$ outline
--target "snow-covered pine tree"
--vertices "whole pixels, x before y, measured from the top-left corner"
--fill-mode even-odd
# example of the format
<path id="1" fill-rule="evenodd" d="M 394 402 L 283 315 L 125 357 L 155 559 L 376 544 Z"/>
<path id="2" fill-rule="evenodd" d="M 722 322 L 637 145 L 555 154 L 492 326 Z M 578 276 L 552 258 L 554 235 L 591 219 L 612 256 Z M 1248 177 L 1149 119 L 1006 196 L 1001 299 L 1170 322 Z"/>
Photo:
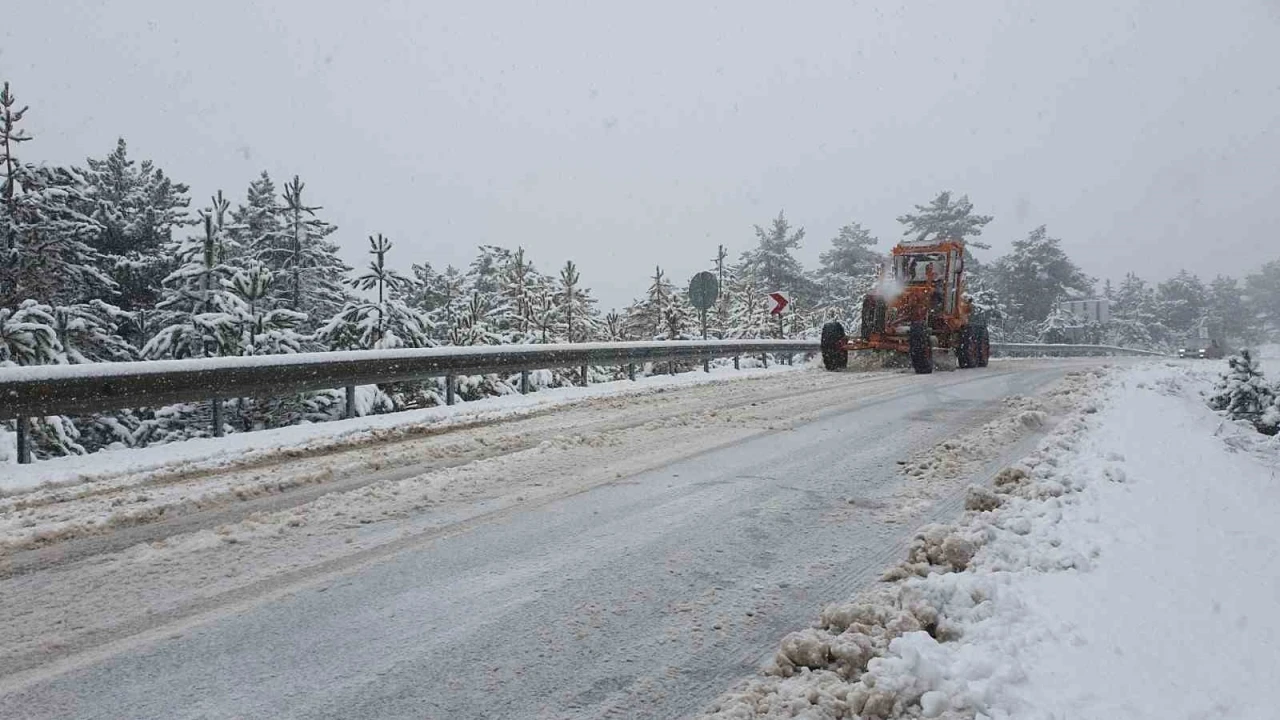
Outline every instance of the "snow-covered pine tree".
<path id="1" fill-rule="evenodd" d="M 1145 281 L 1130 271 L 1124 277 L 1114 292 L 1111 304 L 1111 315 L 1131 315 L 1137 312 L 1138 308 L 1147 301 L 1150 291 Z"/>
<path id="2" fill-rule="evenodd" d="M 718 247 L 716 256 L 713 260 L 713 271 L 717 277 L 719 292 L 715 305 L 708 315 L 709 334 L 713 337 L 721 339 L 726 338 L 730 327 L 731 317 L 731 304 L 729 294 L 729 286 L 732 270 L 727 261 L 729 253 L 722 243 Z"/>
<path id="3" fill-rule="evenodd" d="M 239 301 L 235 321 L 238 328 L 239 346 L 243 355 L 286 354 L 300 352 L 305 339 L 296 331 L 306 319 L 305 315 L 285 308 L 272 308 L 272 296 L 273 278 L 270 270 L 255 260 L 248 260 L 243 267 L 235 268 L 228 282 L 228 288 Z"/>
<path id="4" fill-rule="evenodd" d="M 575 263 L 568 261 L 559 273 L 555 297 L 563 324 L 560 336 L 564 341 L 569 343 L 586 342 L 592 339 L 596 333 L 599 321 L 596 305 L 597 301 L 592 297 L 589 289 L 582 287 L 580 274 Z"/>
<path id="5" fill-rule="evenodd" d="M 1075 323 L 1073 317 L 1058 305 L 1054 305 L 1050 310 L 1046 318 L 1040 323 L 1038 333 L 1037 342 L 1049 344 L 1062 344 L 1069 343 L 1071 339 L 1067 329 Z"/>
<path id="6" fill-rule="evenodd" d="M 505 305 L 498 305 L 493 302 L 501 298 L 495 293 L 484 293 L 472 288 L 462 307 L 457 326 L 453 333 L 454 345 L 470 346 L 477 345 L 493 345 L 503 343 L 505 318 Z M 493 374 L 457 377 L 457 390 L 459 397 L 467 401 L 486 397 L 510 394 L 518 391 L 510 384 L 510 378 Z"/>
<path id="7" fill-rule="evenodd" d="M 914 206 L 915 212 L 904 214 L 896 219 L 905 226 L 903 235 L 918 241 L 935 240 L 948 237 L 963 238 L 971 249 L 989 249 L 990 246 L 972 239 L 981 235 L 984 227 L 992 220 L 992 216 L 974 214 L 972 204 L 966 194 L 953 201 L 951 191 L 943 191 L 928 204 Z"/>
<path id="8" fill-rule="evenodd" d="M 89 240 L 102 259 L 101 269 L 112 278 L 119 291 L 107 299 L 129 311 L 153 308 L 158 301 L 162 280 L 175 269 L 175 260 L 163 250 L 172 244 L 174 231 L 192 224 L 187 208 L 190 204 L 188 185 L 174 182 L 149 160 L 139 162 L 130 158 L 126 141 L 119 137 L 115 149 L 103 159 L 86 158 L 87 169 L 81 171 L 86 183 L 84 212 L 98 222 L 102 230 Z"/>
<path id="9" fill-rule="evenodd" d="M 317 337 L 331 349 L 340 350 L 365 349 L 391 349 L 403 347 L 424 347 L 434 344 L 430 337 L 427 318 L 422 312 L 407 305 L 401 298 L 413 282 L 388 266 L 387 257 L 392 247 L 391 241 L 379 234 L 369 238 L 371 259 L 364 272 L 349 282 L 352 287 L 371 295 L 369 299 L 359 298 L 348 301 L 342 310 L 317 331 Z M 387 409 L 404 409 L 432 404 L 437 401 L 438 389 L 435 383 L 404 382 L 378 385 L 379 392 L 388 402 Z"/>
<path id="10" fill-rule="evenodd" d="M 75 170 L 22 163 L 14 150 L 31 137 L 19 127 L 26 109 L 18 109 L 7 82 L 0 92 L 0 230 L 0 365 L 60 364 L 133 359 L 133 351 L 117 332 L 127 313 L 97 298 L 115 293 L 115 284 L 98 268 L 102 260 L 89 242 L 101 232 L 101 225 L 83 212 L 88 205 L 84 179 Z M 36 457 L 86 453 L 80 430 L 70 417 L 44 417 L 35 422 L 31 433 Z M 129 437 L 128 429 L 112 430 L 117 421 L 110 417 L 80 419 L 91 435 L 85 442 L 97 447 Z"/>
<path id="11" fill-rule="evenodd" d="M 0 367 L 11 365 L 69 364 L 133 359 L 136 351 L 116 333 L 121 310 L 102 301 L 52 306 L 30 299 L 21 303 L 16 309 L 0 308 Z M 48 416 L 36 419 L 32 427 L 32 445 L 36 457 L 43 458 L 87 453 L 115 443 L 132 444 L 137 421 L 130 411 L 120 413 L 79 417 Z"/>
<path id="12" fill-rule="evenodd" d="M 780 323 L 783 329 L 782 336 L 787 339 L 794 339 L 817 338 L 825 315 L 822 309 L 808 307 L 802 303 L 791 302 L 782 314 Z M 774 317 L 775 324 L 779 323 L 778 318 Z"/>
<path id="13" fill-rule="evenodd" d="M 0 289 L 0 302 L 14 298 L 35 298 L 53 304 L 68 304 L 108 296 L 115 290 L 112 279 L 98 269 L 100 258 L 87 242 L 98 230 L 96 222 L 76 210 L 83 185 L 79 177 L 66 168 L 22 166 L 14 179 L 21 190 L 13 200 L 13 213 L 0 222 L 16 229 L 17 243 L 10 256 L 12 273 Z"/>
<path id="14" fill-rule="evenodd" d="M 728 292 L 730 303 L 730 325 L 727 337 L 732 338 L 753 339 L 777 337 L 776 326 L 769 314 L 771 302 L 767 297 L 768 292 L 752 269 L 741 264 L 733 268 Z"/>
<path id="15" fill-rule="evenodd" d="M 500 344 L 502 337 L 501 324 L 503 320 L 502 308 L 492 305 L 492 295 L 482 293 L 478 290 L 473 289 L 465 299 L 458 329 L 456 345 L 470 346 Z"/>
<path id="16" fill-rule="evenodd" d="M 409 280 L 387 265 L 387 256 L 392 247 L 392 242 L 381 234 L 369 238 L 371 259 L 364 272 L 348 282 L 352 287 L 374 295 L 374 300 L 357 299 L 348 301 L 340 312 L 319 329 L 317 336 L 331 349 L 391 349 L 401 347 L 424 347 L 430 344 L 425 319 L 418 311 L 411 308 L 397 298 L 397 292 L 409 285 Z"/>
<path id="17" fill-rule="evenodd" d="M 481 245 L 475 257 L 464 276 L 460 295 L 449 291 L 451 309 L 449 314 L 458 319 L 453 332 L 462 342 L 453 344 L 500 344 L 514 338 L 512 328 L 518 324 L 504 287 L 506 272 L 511 265 L 513 253 L 507 249 L 492 245 Z"/>
<path id="18" fill-rule="evenodd" d="M 539 274 L 531 261 L 527 260 L 524 248 L 520 247 L 509 255 L 499 274 L 499 294 L 508 313 L 506 333 L 508 343 L 519 344 L 539 341 L 541 334 L 538 319 L 537 306 L 547 283 L 546 278 Z M 548 315 L 545 319 L 549 322 L 554 322 L 554 317 Z"/>
<path id="19" fill-rule="evenodd" d="M 820 305 L 846 325 L 846 329 L 852 332 L 850 325 L 860 314 L 862 299 L 875 283 L 884 256 L 871 248 L 879 242 L 867 229 L 857 223 L 851 223 L 841 228 L 837 236 L 831 240 L 831 248 L 821 253 L 817 277 L 822 290 Z"/>
<path id="20" fill-rule="evenodd" d="M 673 292 L 669 303 L 663 313 L 662 329 L 666 340 L 689 340 L 701 338 L 701 332 L 696 316 L 696 311 L 689 302 L 686 294 L 681 292 Z"/>
<path id="21" fill-rule="evenodd" d="M 1142 323 L 1134 320 L 1113 315 L 1104 332 L 1104 344 L 1141 349 L 1155 349 L 1157 345 L 1154 341 L 1148 327 Z"/>
<path id="22" fill-rule="evenodd" d="M 631 339 L 628 335 L 626 325 L 626 319 L 624 315 L 616 310 L 610 310 L 603 318 L 599 328 L 600 340 L 607 342 L 624 342 Z M 628 377 L 628 367 L 623 365 L 600 368 L 599 370 L 603 375 L 602 380 L 620 380 Z"/>
<path id="23" fill-rule="evenodd" d="M 40 305 L 35 299 L 28 299 L 15 308 L 0 307 L 0 367 L 55 364 L 61 351 L 55 328 L 56 322 L 48 306 Z"/>
<path id="24" fill-rule="evenodd" d="M 1010 253 L 1000 258 L 993 266 L 997 285 L 1019 319 L 1038 323 L 1048 317 L 1051 309 L 1061 300 L 1085 296 L 1092 292 L 1093 280 L 1084 274 L 1061 248 L 1061 241 L 1048 235 L 1045 226 L 1041 225 L 1030 232 L 1026 238 L 1014 241 Z"/>
<path id="25" fill-rule="evenodd" d="M 1246 342 L 1254 339 L 1256 321 L 1249 311 L 1239 282 L 1230 276 L 1218 275 L 1210 283 L 1208 288 L 1207 313 L 1219 323 L 1223 339 L 1229 342 Z"/>
<path id="26" fill-rule="evenodd" d="M 1157 349 L 1169 339 L 1170 333 L 1160 322 L 1156 314 L 1154 293 L 1141 278 L 1130 272 L 1122 280 L 1115 290 L 1111 306 L 1111 319 L 1105 334 L 1107 343 L 1127 347 Z"/>
<path id="27" fill-rule="evenodd" d="M 738 272 L 752 274 L 766 293 L 779 291 L 788 293 L 792 299 L 807 305 L 818 296 L 818 288 L 792 253 L 800 248 L 805 232 L 803 227 L 793 230 L 781 211 L 767 230 L 759 225 L 754 226 L 757 242 L 757 246 L 742 253 L 738 266 Z"/>
<path id="28" fill-rule="evenodd" d="M 495 296 L 500 293 L 502 283 L 501 278 L 504 268 L 510 264 L 512 252 L 504 248 L 492 245 L 481 245 L 467 272 L 470 290 L 489 296 Z M 497 306 L 497 302 L 491 302 L 492 305 Z"/>
<path id="29" fill-rule="evenodd" d="M 967 282 L 966 288 L 972 307 L 972 312 L 976 320 L 986 324 L 994 333 L 997 328 L 1009 315 L 1007 304 L 1004 298 L 996 288 L 992 279 L 988 277 Z"/>
<path id="30" fill-rule="evenodd" d="M 3 214 L 0 218 L 3 223 L 4 257 L 0 267 L 0 272 L 6 273 L 0 279 L 0 305 L 16 296 L 16 292 L 3 290 L 15 286 L 15 270 L 21 254 L 17 199 L 21 192 L 19 183 L 23 169 L 21 163 L 15 154 L 19 145 L 32 139 L 26 131 L 18 126 L 29 108 L 25 106 L 20 108 L 16 107 L 17 101 L 6 80 L 0 90 L 0 161 L 3 165 L 4 176 L 0 189 L 0 200 L 3 204 Z"/>
<path id="31" fill-rule="evenodd" d="M 469 299 L 466 276 L 457 268 L 449 264 L 444 271 L 429 278 L 431 283 L 423 293 L 431 299 L 433 306 L 427 313 L 428 327 L 432 329 L 434 340 L 443 345 L 458 345 L 461 334 L 462 319 L 465 314 L 465 307 Z"/>
<path id="32" fill-rule="evenodd" d="M 249 257 L 239 259 L 240 266 L 234 268 L 225 285 L 238 301 L 234 313 L 240 351 L 244 355 L 292 354 L 301 351 L 306 340 L 298 331 L 307 316 L 286 308 L 274 307 L 273 294 L 274 283 L 271 271 L 260 262 Z M 317 393 L 301 393 L 263 398 L 238 398 L 226 410 L 229 424 L 246 431 L 291 425 L 305 419 L 310 421 L 333 419 L 339 412 L 340 402 L 335 393 L 322 391 Z"/>
<path id="33" fill-rule="evenodd" d="M 1159 284 L 1156 289 L 1156 307 L 1160 321 L 1174 333 L 1179 336 L 1187 336 L 1193 333 L 1208 307 L 1208 292 L 1203 283 L 1198 277 L 1183 270 L 1172 278 Z"/>
<path id="34" fill-rule="evenodd" d="M 1257 361 L 1248 350 L 1241 350 L 1239 354 L 1228 359 L 1228 372 L 1223 374 L 1209 403 L 1213 409 L 1225 412 L 1229 419 L 1251 422 L 1259 431 L 1275 435 L 1277 427 L 1272 421 L 1272 409 L 1276 403 L 1276 391 L 1267 382 Z"/>
<path id="35" fill-rule="evenodd" d="M 624 316 L 616 310 L 611 310 L 605 315 L 601 331 L 604 340 L 611 342 L 623 342 L 629 339 L 626 332 Z"/>
<path id="36" fill-rule="evenodd" d="M 175 254 L 180 264 L 178 268 L 164 279 L 162 295 L 156 309 L 163 312 L 163 327 L 141 350 L 148 359 L 206 357 L 241 354 L 239 325 L 240 305 L 238 298 L 227 287 L 227 281 L 234 273 L 233 269 L 217 262 L 218 237 L 223 230 L 216 225 L 216 218 L 212 210 L 200 210 L 203 233 L 177 243 Z"/>
<path id="37" fill-rule="evenodd" d="M 544 344 L 556 342 L 557 338 L 556 333 L 561 323 L 559 306 L 555 301 L 555 293 L 553 285 L 549 282 L 543 282 L 534 290 L 533 309 L 533 321 L 536 341 Z"/>
<path id="38" fill-rule="evenodd" d="M 337 245 L 327 239 L 337 228 L 316 216 L 321 207 L 308 205 L 303 197 L 305 185 L 297 175 L 285 186 L 281 199 L 279 232 L 263 235 L 254 247 L 254 256 L 263 262 L 283 286 L 277 289 L 277 305 L 306 314 L 308 318 L 303 331 L 309 331 L 338 313 L 351 297 L 345 288 L 345 279 L 351 268 L 339 258 Z"/>
<path id="39" fill-rule="evenodd" d="M 277 201 L 276 186 L 266 171 L 262 171 L 259 177 L 251 181 L 247 189 L 245 202 L 230 212 L 226 227 L 228 256 L 234 257 L 240 254 L 262 261 L 273 248 L 281 248 L 287 245 L 283 224 L 283 210 Z M 271 270 L 270 264 L 265 264 L 266 269 Z"/>
<path id="40" fill-rule="evenodd" d="M 218 264 L 228 264 L 239 255 L 239 248 L 238 244 L 227 226 L 230 221 L 228 214 L 231 202 L 225 198 L 222 190 L 218 190 L 211 200 L 211 206 L 209 210 L 213 218 L 213 222 L 219 231 L 216 238 L 215 259 Z"/>
<path id="41" fill-rule="evenodd" d="M 437 294 L 439 287 L 439 275 L 428 261 L 420 264 L 416 262 L 410 266 L 411 276 L 407 278 L 407 282 L 394 292 L 393 296 L 411 308 L 425 315 L 433 311 L 443 303 Z"/>
<path id="42" fill-rule="evenodd" d="M 0 258 L 0 307 L 14 307 L 30 298 L 53 306 L 83 302 L 114 290 L 113 281 L 98 269 L 100 257 L 88 242 L 101 231 L 101 225 L 80 210 L 86 204 L 84 179 L 72 170 L 23 163 L 15 154 L 19 144 L 29 141 L 32 137 L 19 126 L 28 108 L 18 108 L 16 99 L 6 82 L 0 90 L 0 170 L 4 173 L 0 180 L 0 238 L 4 239 L 3 254 Z"/>
<path id="43" fill-rule="evenodd" d="M 635 303 L 628 309 L 626 324 L 628 334 L 640 340 L 654 340 L 667 339 L 668 335 L 666 320 L 667 310 L 672 305 L 675 292 L 674 288 L 661 267 L 656 267 L 645 297 Z"/>
<path id="44" fill-rule="evenodd" d="M 139 351 L 121 336 L 121 327 L 130 322 L 130 314 L 113 305 L 100 300 L 92 300 L 88 302 L 49 308 L 65 362 L 72 364 L 99 362 L 124 362 L 138 359 Z"/>

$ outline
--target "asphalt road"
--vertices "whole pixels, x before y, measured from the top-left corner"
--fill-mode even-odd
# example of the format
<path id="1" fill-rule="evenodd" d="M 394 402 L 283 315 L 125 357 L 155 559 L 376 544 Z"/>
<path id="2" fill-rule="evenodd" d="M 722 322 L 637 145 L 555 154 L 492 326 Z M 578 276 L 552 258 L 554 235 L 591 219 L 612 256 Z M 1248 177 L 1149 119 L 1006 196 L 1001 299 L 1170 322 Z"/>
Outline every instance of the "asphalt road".
<path id="1" fill-rule="evenodd" d="M 0 681 L 0 718 L 670 718 L 696 712 L 736 680 L 755 671 L 785 633 L 808 625 L 824 603 L 850 596 L 899 557 L 902 545 L 919 523 L 959 513 L 959 489 L 903 521 L 883 512 L 900 502 L 904 479 L 897 462 L 998 414 L 1005 396 L 1034 393 L 1084 362 L 1050 361 L 928 376 L 860 402 L 826 406 L 817 393 L 804 424 L 714 449 L 546 503 L 461 527 L 343 572 L 150 640 L 103 648 L 91 659 L 40 667 L 17 681 Z M 1026 446 L 1025 440 L 982 470 L 989 474 Z"/>

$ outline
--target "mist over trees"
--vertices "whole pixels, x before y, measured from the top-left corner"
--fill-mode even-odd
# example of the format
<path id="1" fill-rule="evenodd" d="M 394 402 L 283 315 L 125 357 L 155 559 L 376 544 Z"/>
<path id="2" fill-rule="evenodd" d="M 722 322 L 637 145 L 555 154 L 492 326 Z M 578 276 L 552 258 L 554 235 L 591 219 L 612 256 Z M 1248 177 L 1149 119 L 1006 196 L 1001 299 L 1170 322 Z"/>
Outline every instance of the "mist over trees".
<path id="1" fill-rule="evenodd" d="M 437 346 L 702 338 L 701 319 L 686 297 L 688 277 L 674 277 L 658 263 L 647 271 L 646 290 L 625 308 L 603 309 L 573 258 L 555 258 L 540 266 L 520 245 L 481 245 L 466 268 L 397 262 L 398 242 L 366 227 L 356 230 L 369 241 L 363 258 L 343 259 L 334 240 L 342 230 L 326 218 L 322 199 L 297 174 L 280 184 L 265 172 L 193 209 L 189 186 L 169 177 L 154 161 L 136 158 L 124 139 L 78 168 L 40 164 L 27 112 L 6 83 L 0 91 L 0 367 Z M 990 319 L 993 340 L 1062 342 L 1072 321 L 1057 305 L 1065 299 L 1109 297 L 1112 321 L 1087 330 L 1092 341 L 1168 350 L 1209 324 L 1231 344 L 1244 344 L 1280 336 L 1280 256 L 1244 277 L 1201 278 L 1185 270 L 1170 278 L 1142 278 L 1132 273 L 1100 285 L 1069 258 L 1070 243 L 1043 226 L 1027 229 L 1004 257 L 970 257 L 970 292 Z M 715 338 L 813 337 L 828 318 L 851 325 L 894 240 L 876 238 L 854 217 L 828 238 L 811 238 L 801 224 L 781 213 L 714 248 L 703 248 L 705 267 L 721 281 L 721 295 L 707 315 L 707 333 Z M 38 455 L 86 453 L 107 446 L 132 446 L 211 434 L 208 405 L 190 404 L 88 417 L 40 419 L 33 433 Z M 904 240 L 964 236 L 971 250 L 990 250 L 978 240 L 993 216 L 980 214 L 967 196 L 944 191 L 898 217 Z M 332 391 L 267 400 L 232 399 L 225 410 L 226 431 L 241 431 L 338 418 L 344 402 Z M 444 401 L 439 381 L 361 388 L 360 413 L 429 406 Z M 493 375 L 460 379 L 459 394 L 466 399 L 518 392 L 518 376 Z M 580 383 L 581 368 L 533 373 L 535 389 Z M 793 301 L 780 329 L 767 294 L 785 291 Z M 807 241 L 820 245 L 818 266 L 807 269 L 797 256 Z M 621 377 L 619 368 L 588 368 L 588 381 Z"/>

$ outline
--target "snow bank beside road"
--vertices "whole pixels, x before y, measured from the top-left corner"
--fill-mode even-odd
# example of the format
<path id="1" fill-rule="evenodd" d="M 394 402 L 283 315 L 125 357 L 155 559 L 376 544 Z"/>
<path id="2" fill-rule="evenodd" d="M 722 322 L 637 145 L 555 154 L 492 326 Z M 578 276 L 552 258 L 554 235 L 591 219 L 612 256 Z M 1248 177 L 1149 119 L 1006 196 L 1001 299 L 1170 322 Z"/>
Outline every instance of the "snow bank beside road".
<path id="1" fill-rule="evenodd" d="M 311 452 L 357 446 L 403 435 L 461 425 L 491 422 L 537 413 L 587 399 L 632 394 L 646 394 L 679 387 L 752 378 L 810 367 L 812 363 L 756 369 L 713 368 L 710 374 L 694 372 L 671 376 L 656 376 L 578 387 L 548 389 L 527 395 L 511 395 L 434 408 L 229 435 L 222 438 L 197 439 L 142 448 L 106 450 L 88 455 L 57 458 L 22 466 L 10 463 L 14 436 L 0 428 L 0 496 L 43 486 L 66 485 L 107 479 L 127 474 L 188 472 L 215 469 L 251 463 L 281 454 L 302 455 Z"/>
<path id="2" fill-rule="evenodd" d="M 765 678 L 750 681 L 719 700 L 707 714 L 712 718 L 844 718 L 848 717 L 1063 718 L 1275 717 L 1280 694 L 1272 679 L 1280 668 L 1280 622 L 1273 609 L 1280 596 L 1280 489 L 1275 466 L 1235 451 L 1214 434 L 1223 423 L 1202 404 L 1212 373 L 1183 364 L 1161 364 L 1117 373 L 1097 405 L 1087 403 L 1061 423 L 1033 454 L 998 477 L 994 488 L 971 490 L 966 514 L 955 524 L 923 528 L 903 565 L 851 603 L 826 607 L 816 627 L 787 636 Z"/>

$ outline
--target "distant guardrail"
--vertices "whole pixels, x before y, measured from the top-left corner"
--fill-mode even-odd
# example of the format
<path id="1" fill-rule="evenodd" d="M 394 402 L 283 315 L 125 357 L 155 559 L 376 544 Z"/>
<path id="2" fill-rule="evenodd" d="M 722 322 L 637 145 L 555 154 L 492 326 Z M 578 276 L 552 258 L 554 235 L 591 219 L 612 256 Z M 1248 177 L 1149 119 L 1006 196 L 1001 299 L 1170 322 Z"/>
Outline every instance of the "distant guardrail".
<path id="1" fill-rule="evenodd" d="M 764 356 L 820 353 L 820 344 L 814 340 L 711 340 L 699 341 L 631 342 L 435 348 L 314 353 L 122 363 L 101 363 L 0 368 L 0 420 L 17 420 L 19 462 L 31 462 L 27 436 L 27 418 L 91 413 L 201 401 L 212 402 L 213 434 L 222 435 L 222 400 L 234 398 L 268 397 L 315 390 L 346 388 L 345 417 L 354 415 L 356 386 L 446 377 L 446 403 L 453 404 L 457 376 L 510 372 L 521 372 L 520 392 L 528 392 L 530 370 L 561 367 L 582 367 L 585 382 L 587 366 L 629 366 L 629 377 L 635 378 L 635 365 L 652 362 L 702 362 L 729 357 Z M 992 352 L 1001 355 L 1066 355 L 1159 354 L 1106 346 L 991 343 Z"/>
<path id="2" fill-rule="evenodd" d="M 1125 356 L 1147 356 L 1164 357 L 1164 353 L 1153 351 L 1104 345 L 1067 344 L 990 343 L 993 354 L 1009 357 L 1079 357 L 1124 355 Z"/>

